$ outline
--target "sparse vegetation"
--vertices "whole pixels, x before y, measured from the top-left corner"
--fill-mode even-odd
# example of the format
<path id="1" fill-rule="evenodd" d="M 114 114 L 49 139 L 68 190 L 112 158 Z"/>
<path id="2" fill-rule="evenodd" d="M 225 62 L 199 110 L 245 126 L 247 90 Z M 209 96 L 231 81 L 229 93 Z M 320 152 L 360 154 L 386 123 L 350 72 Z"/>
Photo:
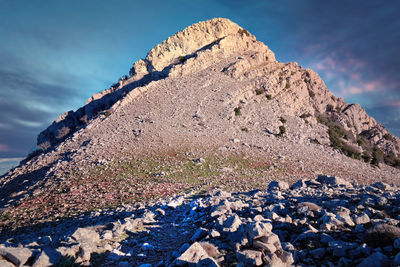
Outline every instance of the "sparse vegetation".
<path id="1" fill-rule="evenodd" d="M 243 132 L 248 132 L 249 131 L 247 127 L 245 127 L 241 129 Z"/>
<path id="2" fill-rule="evenodd" d="M 314 138 L 310 140 L 310 143 L 314 144 L 318 144 L 319 146 L 320 142 L 317 140 L 319 139 Z"/>
<path id="3" fill-rule="evenodd" d="M 392 140 L 392 138 L 391 134 L 387 133 L 383 135 L 383 138 L 387 140 Z"/>
<path id="4" fill-rule="evenodd" d="M 42 153 L 42 149 L 35 149 L 26 156 L 25 161 L 28 161 L 33 158 L 37 156 Z"/>
<path id="5" fill-rule="evenodd" d="M 186 61 L 186 57 L 184 56 L 179 56 L 178 59 L 180 63 L 184 63 Z"/>
<path id="6" fill-rule="evenodd" d="M 364 162 L 369 163 L 371 162 L 371 156 L 368 152 L 364 151 L 362 155 L 363 156 L 361 156 L 364 161 Z"/>
<path id="7" fill-rule="evenodd" d="M 256 95 L 260 95 L 263 94 L 264 91 L 262 89 L 258 89 L 256 90 L 255 91 Z"/>
<path id="8" fill-rule="evenodd" d="M 268 100 L 272 100 L 272 96 L 270 94 L 266 94 L 267 101 Z"/>
<path id="9" fill-rule="evenodd" d="M 384 160 L 385 164 L 392 166 L 396 168 L 400 168 L 400 159 L 398 158 L 393 154 L 388 154 L 384 155 Z"/>
<path id="10" fill-rule="evenodd" d="M 312 99 L 315 95 L 315 94 L 312 90 L 308 90 L 309 95 Z"/>
<path id="11" fill-rule="evenodd" d="M 242 115 L 241 111 L 241 107 L 236 107 L 234 110 L 236 116 L 241 116 Z"/>
<path id="12" fill-rule="evenodd" d="M 371 164 L 376 166 L 380 166 L 378 165 L 383 161 L 384 157 L 384 153 L 383 152 L 380 148 L 376 147 L 375 147 L 373 151 Z"/>
<path id="13" fill-rule="evenodd" d="M 290 83 L 287 82 L 285 88 L 288 89 L 290 88 Z"/>
<path id="14" fill-rule="evenodd" d="M 109 117 L 111 114 L 112 113 L 108 110 L 107 109 L 104 113 L 105 117 Z"/>
<path id="15" fill-rule="evenodd" d="M 279 117 L 281 118 L 279 120 L 284 124 L 288 121 L 283 117 Z"/>
<path id="16" fill-rule="evenodd" d="M 330 112 L 328 111 L 333 111 L 334 109 L 333 105 L 332 104 L 328 104 L 326 108 L 326 111 Z"/>
<path id="17" fill-rule="evenodd" d="M 329 117 L 319 116 L 317 118 L 318 122 L 328 126 L 328 133 L 331 145 L 335 149 L 337 149 L 347 156 L 357 159 L 361 159 L 361 152 L 354 147 L 349 143 L 355 142 L 355 139 L 351 132 L 346 131 L 341 125 L 333 121 Z M 348 140 L 346 141 L 343 140 Z"/>
<path id="18" fill-rule="evenodd" d="M 250 34 L 246 29 L 240 28 L 238 31 L 239 34 L 243 36 L 244 35 L 248 36 L 249 38 Z"/>
<path id="19" fill-rule="evenodd" d="M 284 136 L 286 132 L 286 130 L 285 126 L 281 125 L 283 126 L 279 126 L 279 134 L 277 134 L 281 137 L 285 137 Z"/>
<path id="20" fill-rule="evenodd" d="M 309 113 L 302 113 L 304 114 L 300 115 L 300 118 L 304 119 L 313 116 Z"/>

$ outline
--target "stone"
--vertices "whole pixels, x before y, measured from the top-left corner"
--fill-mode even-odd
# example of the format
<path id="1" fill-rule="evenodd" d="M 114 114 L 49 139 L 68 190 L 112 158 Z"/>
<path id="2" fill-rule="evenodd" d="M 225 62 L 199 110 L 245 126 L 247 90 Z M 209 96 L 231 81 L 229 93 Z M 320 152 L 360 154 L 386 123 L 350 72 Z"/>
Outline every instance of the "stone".
<path id="1" fill-rule="evenodd" d="M 361 263 L 356 266 L 359 267 L 384 267 L 389 266 L 390 263 L 388 257 L 383 254 L 380 252 L 375 252 L 368 257 L 364 259 Z"/>
<path id="2" fill-rule="evenodd" d="M 322 210 L 322 208 L 318 205 L 314 203 L 310 202 L 302 202 L 298 204 L 298 208 L 302 208 L 305 207 L 308 209 L 306 210 L 312 211 L 316 211 L 318 212 Z"/>
<path id="3" fill-rule="evenodd" d="M 187 266 L 185 265 L 191 266 L 195 266 L 202 260 L 209 258 L 208 254 L 198 242 L 195 242 L 181 255 L 177 258 L 175 262 L 177 266 Z"/>
<path id="4" fill-rule="evenodd" d="M 172 209 L 174 209 L 183 204 L 184 199 L 183 197 L 179 197 L 179 198 L 174 199 L 167 204 L 167 208 L 168 207 Z"/>
<path id="5" fill-rule="evenodd" d="M 351 220 L 353 219 L 351 219 L 349 214 L 345 212 L 338 212 L 336 215 L 336 219 L 337 219 L 342 222 L 351 227 L 355 226 L 354 222 Z"/>
<path id="6" fill-rule="evenodd" d="M 268 223 L 258 222 L 254 222 L 256 223 L 251 223 L 246 226 L 247 228 L 247 232 L 250 239 L 253 240 L 255 239 L 263 236 L 267 236 L 271 233 L 272 229 L 272 224 Z"/>
<path id="7" fill-rule="evenodd" d="M 293 190 L 298 189 L 305 188 L 306 186 L 306 184 L 304 180 L 302 179 L 300 180 L 299 180 L 295 183 L 291 185 L 291 189 L 295 189 Z"/>
<path id="8" fill-rule="evenodd" d="M 223 225 L 223 231 L 228 232 L 233 232 L 237 231 L 239 227 L 242 223 L 238 215 L 235 214 L 231 216 L 224 221 L 222 227 Z"/>
<path id="9" fill-rule="evenodd" d="M 10 262 L 6 260 L 0 259 L 0 266 L 3 267 L 14 267 L 15 265 Z"/>
<path id="10" fill-rule="evenodd" d="M 270 182 L 268 186 L 268 190 L 288 190 L 289 188 L 289 186 L 287 182 L 281 181 L 273 181 L 271 182 Z"/>
<path id="11" fill-rule="evenodd" d="M 321 235 L 320 242 L 324 243 L 328 243 L 332 241 L 334 241 L 334 239 L 329 235 L 325 233 L 322 233 Z"/>
<path id="12" fill-rule="evenodd" d="M 219 265 L 213 258 L 209 257 L 200 261 L 196 264 L 196 267 L 219 267 Z"/>
<path id="13" fill-rule="evenodd" d="M 155 250 L 155 247 L 152 245 L 146 242 L 147 243 L 143 243 L 142 247 L 141 245 L 141 250 L 144 251 L 151 251 Z"/>
<path id="14" fill-rule="evenodd" d="M 104 231 L 102 235 L 102 239 L 111 240 L 113 238 L 113 234 L 111 230 L 108 230 Z"/>
<path id="15" fill-rule="evenodd" d="M 400 249 L 400 238 L 398 238 L 394 241 L 393 246 L 395 249 Z"/>
<path id="16" fill-rule="evenodd" d="M 220 237 L 221 235 L 219 232 L 214 229 L 213 229 L 209 232 L 209 236 L 213 238 Z"/>
<path id="17" fill-rule="evenodd" d="M 324 184 L 330 186 L 338 186 L 342 185 L 344 186 L 351 187 L 351 183 L 343 179 L 337 177 L 331 176 L 322 175 L 318 175 L 318 177 L 316 180 L 322 184 Z"/>
<path id="18" fill-rule="evenodd" d="M 54 249 L 46 248 L 45 250 L 44 248 L 36 259 L 33 265 L 33 267 L 45 267 L 54 266 L 57 264 L 61 257 L 61 254 L 55 250 Z"/>
<path id="19" fill-rule="evenodd" d="M 87 243 L 96 244 L 100 241 L 100 237 L 98 233 L 95 231 L 89 228 L 79 228 L 71 235 L 77 242 L 82 243 Z"/>
<path id="20" fill-rule="evenodd" d="M 400 252 L 398 253 L 397 253 L 393 260 L 393 263 L 398 266 L 400 266 Z"/>
<path id="21" fill-rule="evenodd" d="M 253 247 L 258 248 L 259 248 L 266 251 L 268 253 L 274 253 L 277 249 L 281 249 L 281 244 L 279 238 L 276 234 L 272 233 L 268 233 L 270 234 L 265 235 L 254 240 L 253 241 Z"/>
<path id="22" fill-rule="evenodd" d="M 192 242 L 197 241 L 203 238 L 208 234 L 208 230 L 204 228 L 200 228 L 198 229 L 197 229 L 193 236 L 192 235 L 191 240 Z"/>
<path id="23" fill-rule="evenodd" d="M 267 253 L 263 258 L 264 262 L 263 266 L 273 267 L 276 266 L 282 266 L 284 265 L 281 259 L 275 254 L 271 253 Z"/>
<path id="24" fill-rule="evenodd" d="M 239 263 L 243 263 L 246 266 L 261 266 L 263 262 L 262 259 L 262 252 L 254 250 L 252 250 L 246 249 L 248 250 L 237 251 L 236 253 L 236 257 L 239 262 Z"/>
<path id="25" fill-rule="evenodd" d="M 294 258 L 292 253 L 285 251 L 283 251 L 281 256 L 280 257 L 281 261 L 287 266 L 292 266 L 294 262 Z"/>
<path id="26" fill-rule="evenodd" d="M 32 251 L 26 248 L 20 248 L 10 247 L 0 246 L 0 256 L 2 256 L 17 266 L 21 266 L 25 264 L 29 258 L 33 255 Z"/>
<path id="27" fill-rule="evenodd" d="M 372 184 L 371 185 L 371 186 L 384 191 L 389 189 L 390 187 L 391 186 L 387 184 L 382 182 L 377 182 Z"/>
<path id="28" fill-rule="evenodd" d="M 157 208 L 155 211 L 158 212 L 156 213 L 162 216 L 165 216 L 166 212 L 162 209 L 161 208 Z"/>
<path id="29" fill-rule="evenodd" d="M 356 224 L 366 224 L 370 222 L 370 219 L 368 215 L 364 212 L 358 216 L 354 215 L 353 217 L 355 225 Z"/>
<path id="30" fill-rule="evenodd" d="M 325 254 L 325 248 L 319 248 L 312 250 L 309 252 L 311 256 L 315 259 L 322 259 Z"/>

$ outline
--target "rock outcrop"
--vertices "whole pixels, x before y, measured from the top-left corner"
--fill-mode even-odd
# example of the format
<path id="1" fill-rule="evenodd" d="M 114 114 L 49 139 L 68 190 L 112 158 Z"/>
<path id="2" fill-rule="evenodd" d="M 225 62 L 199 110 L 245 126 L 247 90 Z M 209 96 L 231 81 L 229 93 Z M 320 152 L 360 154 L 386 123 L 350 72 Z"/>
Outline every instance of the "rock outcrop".
<path id="1" fill-rule="evenodd" d="M 294 116 L 301 116 L 308 121 L 314 121 L 317 117 L 322 115 L 329 118 L 345 130 L 351 132 L 354 137 L 355 150 L 361 155 L 366 148 L 356 144 L 358 136 L 365 138 L 370 145 L 378 147 L 389 155 L 397 157 L 400 152 L 400 142 L 398 138 L 392 135 L 381 125 L 368 115 L 362 107 L 357 104 L 348 104 L 342 98 L 337 98 L 328 90 L 318 74 L 309 69 L 304 69 L 295 63 L 284 64 L 276 61 L 274 53 L 265 45 L 246 30 L 227 19 L 219 18 L 197 23 L 170 37 L 150 50 L 145 58 L 135 62 L 129 73 L 130 77 L 125 76 L 109 89 L 95 95 L 90 98 L 85 106 L 75 112 L 71 111 L 63 114 L 50 126 L 38 135 L 38 145 L 45 150 L 57 145 L 80 129 L 84 128 L 99 116 L 107 117 L 120 106 L 135 99 L 148 89 L 146 84 L 169 77 L 180 77 L 195 73 L 225 61 L 222 67 L 221 71 L 233 79 L 241 81 L 247 81 L 247 85 L 236 93 L 233 101 L 237 106 L 241 102 L 246 102 L 255 92 L 260 92 L 277 101 L 280 109 L 274 112 L 284 113 Z M 372 158 L 372 151 L 367 151 L 368 156 Z M 400 161 L 395 164 L 400 166 Z"/>

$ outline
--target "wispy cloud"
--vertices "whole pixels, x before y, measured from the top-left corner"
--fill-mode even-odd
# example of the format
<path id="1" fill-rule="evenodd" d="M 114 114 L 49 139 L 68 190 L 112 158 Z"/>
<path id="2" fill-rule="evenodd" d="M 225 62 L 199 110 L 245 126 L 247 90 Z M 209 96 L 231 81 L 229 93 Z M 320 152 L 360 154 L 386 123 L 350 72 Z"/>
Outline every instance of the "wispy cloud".
<path id="1" fill-rule="evenodd" d="M 0 152 L 6 152 L 10 151 L 10 150 L 9 146 L 4 144 L 0 144 Z"/>

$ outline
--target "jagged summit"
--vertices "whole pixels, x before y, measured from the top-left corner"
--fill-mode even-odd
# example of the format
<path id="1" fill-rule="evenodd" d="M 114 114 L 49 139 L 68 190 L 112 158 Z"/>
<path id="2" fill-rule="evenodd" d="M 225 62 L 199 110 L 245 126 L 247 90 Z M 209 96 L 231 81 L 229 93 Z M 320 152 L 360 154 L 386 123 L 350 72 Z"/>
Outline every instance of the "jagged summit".
<path id="1" fill-rule="evenodd" d="M 81 109 L 64 113 L 38 136 L 38 144 L 43 150 L 37 154 L 32 155 L 19 166 L 0 179 L 0 206 L 20 215 L 29 210 L 31 218 L 55 217 L 137 200 L 174 194 L 183 190 L 208 189 L 221 186 L 230 190 L 262 188 L 272 179 L 292 180 L 314 177 L 319 174 L 339 176 L 361 184 L 381 180 L 391 183 L 398 183 L 400 161 L 400 141 L 366 113 L 360 105 L 347 103 L 330 92 L 318 74 L 295 63 L 276 62 L 274 53 L 247 31 L 229 20 L 217 18 L 190 26 L 151 49 L 145 58 L 134 63 L 129 76 L 124 77 L 108 89 L 91 97 Z"/>
<path id="2" fill-rule="evenodd" d="M 234 50 L 243 49 L 243 46 L 250 46 L 249 41 L 253 42 L 257 44 L 261 50 L 268 51 L 268 47 L 259 42 L 257 42 L 255 37 L 239 26 L 228 19 L 220 18 L 216 18 L 211 20 L 200 22 L 192 25 L 165 40 L 160 44 L 152 48 L 144 60 L 138 62 L 147 64 L 147 71 L 162 71 L 167 67 L 175 63 L 179 57 L 184 56 L 188 57 L 195 54 L 199 51 L 215 44 L 218 44 L 218 49 L 223 49 L 225 53 L 230 53 Z M 272 62 L 274 60 L 274 56 L 272 52 L 270 52 L 270 58 Z M 140 72 L 134 67 L 136 73 Z M 248 38 L 239 38 L 245 36 Z"/>

